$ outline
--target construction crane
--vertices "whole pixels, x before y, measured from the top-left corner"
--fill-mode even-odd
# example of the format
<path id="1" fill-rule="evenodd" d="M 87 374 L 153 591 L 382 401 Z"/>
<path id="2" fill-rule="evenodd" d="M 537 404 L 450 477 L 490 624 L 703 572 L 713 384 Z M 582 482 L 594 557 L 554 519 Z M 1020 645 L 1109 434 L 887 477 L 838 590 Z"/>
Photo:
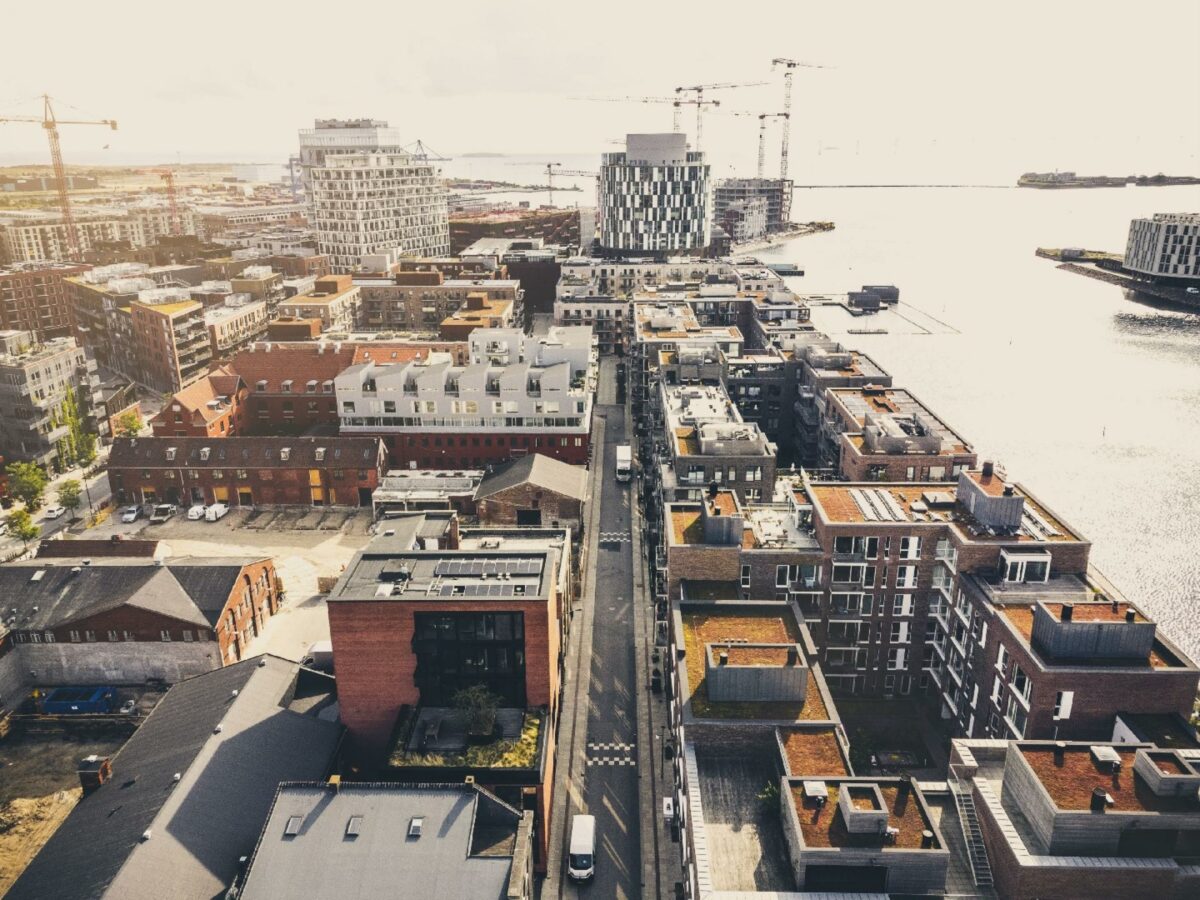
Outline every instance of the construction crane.
<path id="1" fill-rule="evenodd" d="M 698 116 L 702 107 L 708 106 L 716 108 L 720 105 L 720 101 L 687 98 L 679 96 L 669 97 L 639 97 L 628 96 L 624 97 L 590 97 L 586 99 L 604 102 L 670 103 L 674 107 L 673 114 L 673 132 L 677 133 L 681 131 L 681 115 L 682 107 L 686 105 L 697 106 Z"/>
<path id="2" fill-rule="evenodd" d="M 118 122 L 109 119 L 92 121 L 72 120 L 58 120 L 53 111 L 49 94 L 42 96 L 44 104 L 44 112 L 41 118 L 29 116 L 7 117 L 0 118 L 0 123 L 25 122 L 40 123 L 46 131 L 50 147 L 54 177 L 57 184 L 59 203 L 66 231 L 69 257 L 73 259 L 80 259 L 80 246 L 77 232 L 70 205 L 65 169 L 62 158 L 58 129 L 58 125 L 105 125 L 116 131 Z"/>
<path id="3" fill-rule="evenodd" d="M 565 169 L 561 168 L 562 163 L 546 163 L 547 184 L 549 195 L 549 205 L 553 207 L 553 178 L 555 174 L 567 176 L 592 177 L 598 177 L 598 173 L 589 171 Z"/>
<path id="4" fill-rule="evenodd" d="M 158 173 L 165 185 L 168 203 L 170 232 L 172 236 L 180 236 L 183 232 L 182 224 L 177 201 L 174 172 L 169 169 L 164 169 Z"/>
<path id="5" fill-rule="evenodd" d="M 757 113 L 741 111 L 734 111 L 727 114 L 737 116 L 756 116 L 759 120 L 759 129 L 757 163 L 757 176 L 760 180 L 765 178 L 766 138 L 767 119 L 780 118 L 785 119 L 785 128 L 787 127 L 786 121 L 789 117 L 789 113 Z"/>
<path id="6" fill-rule="evenodd" d="M 704 101 L 704 91 L 711 90 L 721 90 L 748 87 L 763 86 L 769 82 L 755 82 L 753 83 L 721 83 L 675 87 L 676 99 L 681 103 L 688 103 L 696 106 L 696 151 L 702 150 L 703 109 L 706 104 L 719 105 L 719 101 Z M 676 106 L 676 125 L 675 130 L 679 131 L 679 107 Z M 686 93 L 690 93 L 695 95 L 694 99 L 685 99 L 681 96 Z"/>
<path id="7" fill-rule="evenodd" d="M 790 124 L 792 81 L 795 68 L 812 68 L 823 69 L 828 67 L 785 58 L 773 58 L 772 63 L 773 70 L 778 66 L 784 66 L 784 100 L 783 111 L 786 117 L 784 124 L 781 145 L 780 180 L 786 180 L 788 176 Z"/>

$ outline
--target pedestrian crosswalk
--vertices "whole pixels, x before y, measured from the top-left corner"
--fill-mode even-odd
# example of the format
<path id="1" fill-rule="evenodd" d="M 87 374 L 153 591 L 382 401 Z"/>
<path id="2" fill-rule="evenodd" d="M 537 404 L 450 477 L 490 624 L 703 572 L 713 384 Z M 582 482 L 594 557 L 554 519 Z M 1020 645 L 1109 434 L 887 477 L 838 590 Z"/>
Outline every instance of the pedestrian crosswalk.
<path id="1" fill-rule="evenodd" d="M 618 742 L 589 742 L 586 749 L 589 755 L 586 760 L 586 766 L 636 766 L 636 759 L 634 755 L 635 744 Z"/>
<path id="2" fill-rule="evenodd" d="M 600 542 L 631 542 L 631 534 L 624 532 L 600 532 L 599 537 Z"/>

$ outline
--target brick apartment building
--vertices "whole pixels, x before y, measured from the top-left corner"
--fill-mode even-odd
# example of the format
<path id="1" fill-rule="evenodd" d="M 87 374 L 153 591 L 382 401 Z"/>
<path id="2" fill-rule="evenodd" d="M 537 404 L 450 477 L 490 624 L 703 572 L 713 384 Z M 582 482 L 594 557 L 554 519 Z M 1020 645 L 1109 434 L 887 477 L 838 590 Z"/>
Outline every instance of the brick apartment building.
<path id="1" fill-rule="evenodd" d="M 249 392 L 244 380 L 228 366 L 221 366 L 209 372 L 206 376 L 173 395 L 151 421 L 153 433 L 156 437 L 226 437 L 245 433 L 247 422 L 247 400 Z"/>
<path id="2" fill-rule="evenodd" d="M 7 599 L 0 661 L 0 693 L 9 701 L 21 685 L 135 684 L 156 678 L 172 683 L 243 659 L 250 644 L 280 607 L 282 590 L 271 559 L 258 557 L 168 558 L 106 556 L 95 558 L 89 556 L 41 558 L 0 566 L 0 584 Z"/>
<path id="3" fill-rule="evenodd" d="M 277 505 L 370 507 L 387 457 L 378 438 L 354 437 L 156 437 L 145 438 L 121 438 L 114 441 L 109 460 L 110 483 L 118 503 L 172 503 L 180 505 L 221 502 L 233 506 Z"/>
<path id="4" fill-rule="evenodd" d="M 535 813 L 536 869 L 546 872 L 554 765 L 554 751 L 565 642 L 566 614 L 572 594 L 570 544 L 566 531 L 551 529 L 484 529 L 459 533 L 454 512 L 424 512 L 388 520 L 387 526 L 348 566 L 329 598 L 328 607 L 342 719 L 348 730 L 350 755 L 363 767 L 387 780 L 438 781 L 472 776 L 479 783 Z M 501 700 L 496 723 L 503 741 L 533 734 L 537 751 L 514 767 L 471 766 L 462 755 L 467 745 L 453 705 L 456 690 L 481 685 Z"/>
<path id="5" fill-rule="evenodd" d="M 323 332 L 351 332 L 358 326 L 360 318 L 361 289 L 354 285 L 350 275 L 328 275 L 317 279 L 312 292 L 295 296 L 280 303 L 278 309 L 280 315 L 299 318 L 314 318 L 320 320 Z"/>
<path id="6" fill-rule="evenodd" d="M 0 330 L 33 331 L 39 339 L 72 335 L 73 330 L 72 308 L 63 279 L 81 274 L 91 267 L 86 265 L 51 262 L 20 263 L 0 268 Z"/>

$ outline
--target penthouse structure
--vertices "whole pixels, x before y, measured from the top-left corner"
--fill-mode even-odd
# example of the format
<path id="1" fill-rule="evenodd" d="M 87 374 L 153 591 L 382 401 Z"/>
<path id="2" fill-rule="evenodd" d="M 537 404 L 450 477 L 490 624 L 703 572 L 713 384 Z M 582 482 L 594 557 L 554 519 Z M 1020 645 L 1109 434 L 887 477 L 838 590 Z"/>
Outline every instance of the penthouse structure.
<path id="1" fill-rule="evenodd" d="M 349 275 L 330 275 L 316 280 L 312 291 L 289 299 L 279 304 L 279 315 L 286 317 L 320 320 L 323 332 L 348 332 L 354 330 L 360 318 L 361 294 L 360 288 L 354 285 Z"/>
<path id="2" fill-rule="evenodd" d="M 969 444 L 906 390 L 869 384 L 858 387 L 828 387 L 816 401 L 817 409 L 823 412 L 821 435 L 827 459 L 835 460 L 838 474 L 851 481 L 932 482 L 954 481 L 960 473 L 976 464 L 977 456 Z"/>
<path id="3" fill-rule="evenodd" d="M 713 220 L 711 203 L 710 168 L 701 152 L 687 150 L 686 136 L 680 133 L 627 135 L 625 152 L 603 153 L 599 181 L 599 250 L 609 256 L 645 255 L 662 257 L 679 254 L 703 254 L 710 244 Z"/>
<path id="4" fill-rule="evenodd" d="M 322 164 L 307 170 L 312 218 L 320 251 L 329 257 L 334 272 L 348 272 L 357 267 L 364 255 L 397 250 L 408 256 L 436 256 L 449 254 L 449 234 L 445 187 L 432 163 L 403 152 L 369 151 L 326 155 Z"/>
<path id="5" fill-rule="evenodd" d="M 387 440 L 394 466 L 413 464 L 422 468 L 478 468 L 535 451 L 575 465 L 587 461 L 597 363 L 590 328 L 553 327 L 544 338 L 508 329 L 477 329 L 468 336 L 469 359 L 465 365 L 457 364 L 449 353 L 436 352 L 394 365 L 385 357 L 365 360 L 343 371 L 334 379 L 342 434 L 375 434 Z"/>
<path id="6" fill-rule="evenodd" d="M 204 320 L 208 334 L 212 359 L 227 358 L 238 349 L 262 338 L 266 335 L 268 324 L 268 312 L 266 302 L 250 300 L 239 298 L 226 300 L 223 305 L 205 309 Z"/>
<path id="7" fill-rule="evenodd" d="M 330 631 L 337 670 L 342 720 L 350 732 L 351 752 L 389 780 L 429 782 L 447 767 L 520 804 L 524 788 L 533 792 L 536 869 L 545 871 L 567 605 L 572 595 L 569 534 L 563 530 L 491 529 L 460 535 L 455 514 L 426 512 L 388 520 L 386 528 L 351 562 L 329 598 Z M 497 765 L 470 763 L 468 724 L 452 707 L 456 691 L 479 686 L 501 699 L 490 734 L 510 750 Z"/>
<path id="8" fill-rule="evenodd" d="M 1138 218 L 1131 221 L 1125 257 L 1125 268 L 1138 274 L 1173 279 L 1185 279 L 1190 283 L 1200 283 L 1200 213 L 1159 213 L 1150 218 Z"/>
<path id="9" fill-rule="evenodd" d="M 1200 883 L 1194 860 L 1200 833 L 1200 753 L 1193 742 L 1156 744 L 1151 741 L 1113 736 L 1105 740 L 1086 742 L 957 740 L 952 743 L 951 787 L 977 824 L 962 855 L 971 861 L 977 876 L 1004 897 L 1084 896 L 1101 900 L 1139 895 L 1183 898 L 1194 894 Z"/>
<path id="10" fill-rule="evenodd" d="M 90 267 L 83 265 L 47 262 L 26 262 L 0 268 L 0 330 L 30 331 L 40 339 L 72 335 L 73 330 L 72 311 L 64 280 L 81 274 Z"/>
<path id="11" fill-rule="evenodd" d="M 73 461 L 69 443 L 83 433 L 91 433 L 103 440 L 109 432 L 96 363 L 72 337 L 62 337 L 40 342 L 31 331 L 0 331 L 0 454 L 6 462 L 24 461 L 60 468 Z"/>
<path id="12" fill-rule="evenodd" d="M 777 449 L 756 425 L 743 420 L 721 385 L 669 385 L 660 382 L 658 403 L 655 408 L 653 422 L 661 420 L 665 443 L 662 459 L 661 490 L 665 499 L 697 499 L 711 485 L 722 485 L 734 490 L 743 501 L 763 500 L 764 486 L 769 500 L 775 481 Z"/>

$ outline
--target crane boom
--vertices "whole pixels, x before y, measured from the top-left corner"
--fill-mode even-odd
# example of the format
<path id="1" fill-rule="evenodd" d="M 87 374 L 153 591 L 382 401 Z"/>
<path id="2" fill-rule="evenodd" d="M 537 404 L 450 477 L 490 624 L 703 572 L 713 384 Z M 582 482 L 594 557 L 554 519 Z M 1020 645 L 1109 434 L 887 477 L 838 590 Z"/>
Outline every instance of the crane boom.
<path id="1" fill-rule="evenodd" d="M 54 178 L 57 184 L 57 192 L 67 239 L 69 258 L 79 259 L 81 255 L 79 239 L 71 208 L 57 125 L 100 125 L 107 126 L 114 130 L 118 129 L 116 120 L 60 120 L 55 117 L 49 95 L 44 94 L 42 98 L 44 102 L 44 110 L 42 118 L 27 116 L 8 117 L 0 118 L 0 123 L 26 122 L 40 123 L 46 132 L 49 144 Z"/>
<path id="2" fill-rule="evenodd" d="M 701 151 L 703 126 L 703 110 L 706 103 L 717 107 L 720 101 L 705 101 L 703 95 L 705 90 L 719 90 L 746 87 L 762 86 L 769 82 L 756 82 L 752 83 L 720 83 L 689 86 L 683 86 L 675 88 L 676 96 L 680 103 L 692 103 L 696 105 L 696 151 Z M 695 94 L 694 100 L 687 100 L 680 96 L 685 93 Z M 679 107 L 676 106 L 676 131 L 678 131 L 679 113 Z"/>
<path id="3" fill-rule="evenodd" d="M 773 58 L 772 63 L 773 70 L 776 66 L 784 66 L 784 100 L 783 111 L 786 117 L 781 141 L 780 180 L 786 180 L 788 176 L 792 82 L 795 68 L 810 68 L 823 69 L 828 67 L 785 58 Z"/>

